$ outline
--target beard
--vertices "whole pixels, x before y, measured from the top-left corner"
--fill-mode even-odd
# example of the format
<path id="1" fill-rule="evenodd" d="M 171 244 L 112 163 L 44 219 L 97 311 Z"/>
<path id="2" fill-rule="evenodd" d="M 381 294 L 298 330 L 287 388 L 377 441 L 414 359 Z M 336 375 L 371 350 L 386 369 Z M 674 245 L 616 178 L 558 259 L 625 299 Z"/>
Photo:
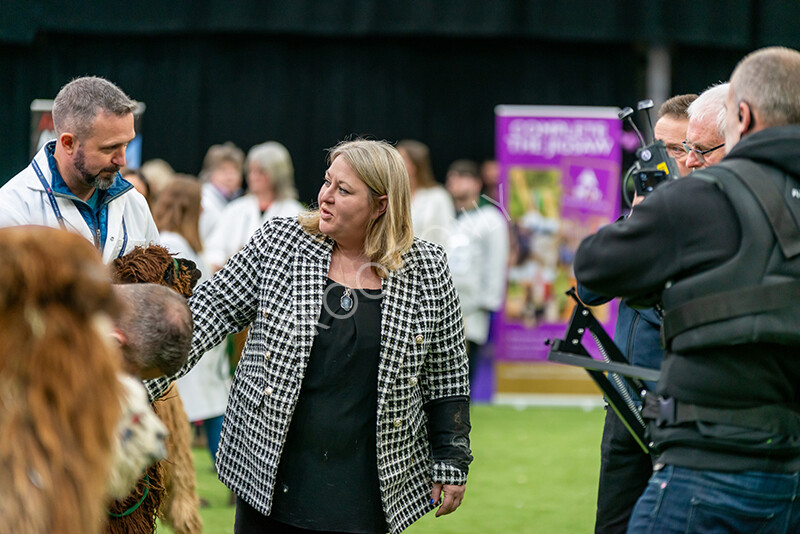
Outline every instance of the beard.
<path id="1" fill-rule="evenodd" d="M 121 167 L 115 165 L 103 169 L 97 173 L 92 173 L 87 169 L 85 161 L 85 154 L 82 147 L 77 149 L 77 153 L 73 163 L 76 169 L 80 174 L 81 178 L 88 186 L 102 190 L 107 190 L 112 186 L 115 180 L 116 174 Z"/>

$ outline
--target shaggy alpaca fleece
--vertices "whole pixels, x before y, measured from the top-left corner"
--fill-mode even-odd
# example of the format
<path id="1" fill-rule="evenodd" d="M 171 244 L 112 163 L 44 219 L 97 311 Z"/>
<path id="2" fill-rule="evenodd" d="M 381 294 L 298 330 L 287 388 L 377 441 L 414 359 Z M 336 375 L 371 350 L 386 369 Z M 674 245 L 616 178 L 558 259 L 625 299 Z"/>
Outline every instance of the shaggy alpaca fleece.
<path id="1" fill-rule="evenodd" d="M 196 478 L 191 450 L 191 435 L 187 417 L 174 383 L 161 397 L 153 403 L 153 408 L 169 430 L 167 460 L 160 462 L 148 472 L 150 487 L 148 495 L 141 507 L 131 514 L 122 518 L 111 517 L 105 529 L 106 534 L 152 533 L 155 527 L 155 513 L 178 534 L 193 534 L 202 532 L 202 522 L 199 512 L 199 498 L 196 491 Z M 145 247 L 137 247 L 129 253 L 113 261 L 111 265 L 113 283 L 157 283 L 171 288 L 185 297 L 190 297 L 200 275 L 193 262 L 173 257 L 166 248 L 155 245 Z M 118 513 L 127 509 L 141 498 L 145 483 L 141 478 L 136 491 L 125 499 L 112 504 L 112 510 Z"/>
<path id="2" fill-rule="evenodd" d="M 166 437 L 167 429 L 151 408 L 145 388 L 139 380 L 127 375 L 121 375 L 119 378 L 124 387 L 125 393 L 122 404 L 123 412 L 119 422 L 111 472 L 108 483 L 108 494 L 115 499 L 122 499 L 132 491 L 147 467 L 167 457 Z"/>
<path id="3" fill-rule="evenodd" d="M 60 230 L 40 227 L 0 228 L 0 401 L 0 531 L 33 534 L 60 532 L 97 533 L 102 526 L 105 514 L 105 491 L 115 433 L 120 414 L 121 385 L 117 377 L 121 370 L 119 355 L 109 341 L 111 323 L 106 317 L 116 313 L 116 304 L 107 273 L 98 253 L 83 237 Z"/>

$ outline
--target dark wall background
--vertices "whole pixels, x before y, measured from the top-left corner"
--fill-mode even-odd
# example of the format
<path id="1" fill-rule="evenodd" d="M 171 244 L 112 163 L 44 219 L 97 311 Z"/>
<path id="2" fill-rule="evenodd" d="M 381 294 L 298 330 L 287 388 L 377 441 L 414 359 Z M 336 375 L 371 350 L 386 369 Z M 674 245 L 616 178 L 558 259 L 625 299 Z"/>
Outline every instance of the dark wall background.
<path id="1" fill-rule="evenodd" d="M 197 173 L 208 145 L 230 140 L 244 149 L 271 138 L 286 144 L 293 156 L 301 200 L 312 200 L 325 167 L 324 149 L 349 136 L 364 135 L 395 141 L 406 137 L 420 139 L 431 146 L 436 174 L 440 179 L 450 161 L 465 157 L 480 159 L 493 157 L 493 109 L 496 104 L 545 104 L 625 106 L 645 97 L 646 49 L 650 43 L 666 43 L 673 52 L 672 93 L 695 92 L 728 77 L 736 62 L 748 51 L 767 44 L 800 45 L 800 5 L 742 0 L 681 2 L 581 1 L 552 2 L 499 0 L 494 2 L 423 0 L 404 2 L 358 0 L 282 1 L 176 1 L 165 7 L 134 0 L 121 5 L 89 0 L 64 13 L 63 5 L 40 0 L 10 1 L 11 18 L 0 21 L 0 128 L 6 135 L 0 146 L 0 184 L 28 164 L 29 105 L 34 98 L 53 98 L 61 86 L 74 77 L 89 74 L 104 76 L 147 105 L 143 126 L 143 159 L 164 158 L 180 172 Z"/>

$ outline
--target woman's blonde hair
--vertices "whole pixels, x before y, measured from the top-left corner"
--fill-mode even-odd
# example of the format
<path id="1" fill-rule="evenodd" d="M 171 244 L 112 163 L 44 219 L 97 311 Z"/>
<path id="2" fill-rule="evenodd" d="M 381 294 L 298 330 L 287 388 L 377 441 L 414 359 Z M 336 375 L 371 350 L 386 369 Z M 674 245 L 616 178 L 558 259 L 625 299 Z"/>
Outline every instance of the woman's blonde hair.
<path id="1" fill-rule="evenodd" d="M 194 179 L 186 175 L 176 175 L 161 191 L 152 209 L 154 220 L 159 231 L 171 231 L 183 236 L 192 248 L 194 252 L 198 253 L 202 251 L 202 243 L 199 232 L 199 219 L 201 208 L 201 185 Z"/>
<path id="2" fill-rule="evenodd" d="M 386 279 L 389 271 L 395 271 L 403 266 L 402 254 L 409 250 L 413 243 L 413 233 L 410 211 L 410 189 L 407 171 L 402 158 L 396 149 L 386 141 L 357 139 L 352 141 L 343 141 L 328 150 L 328 165 L 341 156 L 369 189 L 369 202 L 371 210 L 377 209 L 379 196 L 387 195 L 387 204 L 385 212 L 368 223 L 364 245 L 364 254 L 375 264 L 372 268 L 376 275 Z M 319 228 L 319 208 L 299 214 L 299 221 L 304 230 L 310 235 L 319 236 L 323 235 Z"/>

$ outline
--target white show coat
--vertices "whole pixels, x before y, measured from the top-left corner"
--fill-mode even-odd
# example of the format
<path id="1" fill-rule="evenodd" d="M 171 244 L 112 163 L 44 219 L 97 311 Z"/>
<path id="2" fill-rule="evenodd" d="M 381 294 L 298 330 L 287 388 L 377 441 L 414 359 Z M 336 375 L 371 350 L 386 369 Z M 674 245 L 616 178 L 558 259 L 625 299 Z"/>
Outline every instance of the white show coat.
<path id="1" fill-rule="evenodd" d="M 0 190 L 0 227 L 27 225 L 38 225 L 61 228 L 48 196 L 33 167 L 35 161 L 48 185 L 52 189 L 53 179 L 46 152 L 46 144 L 35 156 L 32 163 L 5 184 Z M 136 247 L 158 242 L 158 232 L 145 198 L 131 187 L 113 198 L 108 204 L 107 235 L 103 252 L 103 261 L 108 263 Z M 94 244 L 96 237 L 82 216 L 72 199 L 76 197 L 53 191 L 53 196 L 62 216 L 67 229 L 83 236 Z"/>
<path id="2" fill-rule="evenodd" d="M 465 337 L 469 340 L 481 345 L 486 343 L 489 331 L 490 311 L 500 310 L 505 294 L 509 246 L 508 224 L 502 213 L 495 206 L 484 206 L 462 213 L 456 220 L 446 248 L 450 268 L 454 284 L 460 299 L 465 326 Z"/>
<path id="3" fill-rule="evenodd" d="M 417 189 L 411 200 L 411 212 L 414 235 L 421 239 L 441 245 L 446 246 L 450 234 L 455 213 L 452 200 L 449 194 L 442 186 L 437 185 L 431 188 Z"/>
<path id="4" fill-rule="evenodd" d="M 263 215 L 260 211 L 257 198 L 250 193 L 229 203 L 218 217 L 216 225 L 209 239 L 204 241 L 205 253 L 205 259 L 210 267 L 220 267 L 246 244 L 256 230 L 273 217 L 292 217 L 303 211 L 304 207 L 297 200 L 289 199 L 274 201 Z"/>
<path id="5" fill-rule="evenodd" d="M 208 240 L 213 232 L 220 215 L 228 203 L 228 199 L 223 195 L 218 188 L 209 182 L 207 182 L 202 185 L 201 201 L 202 209 L 199 222 L 199 228 L 201 240 L 205 244 Z"/>

